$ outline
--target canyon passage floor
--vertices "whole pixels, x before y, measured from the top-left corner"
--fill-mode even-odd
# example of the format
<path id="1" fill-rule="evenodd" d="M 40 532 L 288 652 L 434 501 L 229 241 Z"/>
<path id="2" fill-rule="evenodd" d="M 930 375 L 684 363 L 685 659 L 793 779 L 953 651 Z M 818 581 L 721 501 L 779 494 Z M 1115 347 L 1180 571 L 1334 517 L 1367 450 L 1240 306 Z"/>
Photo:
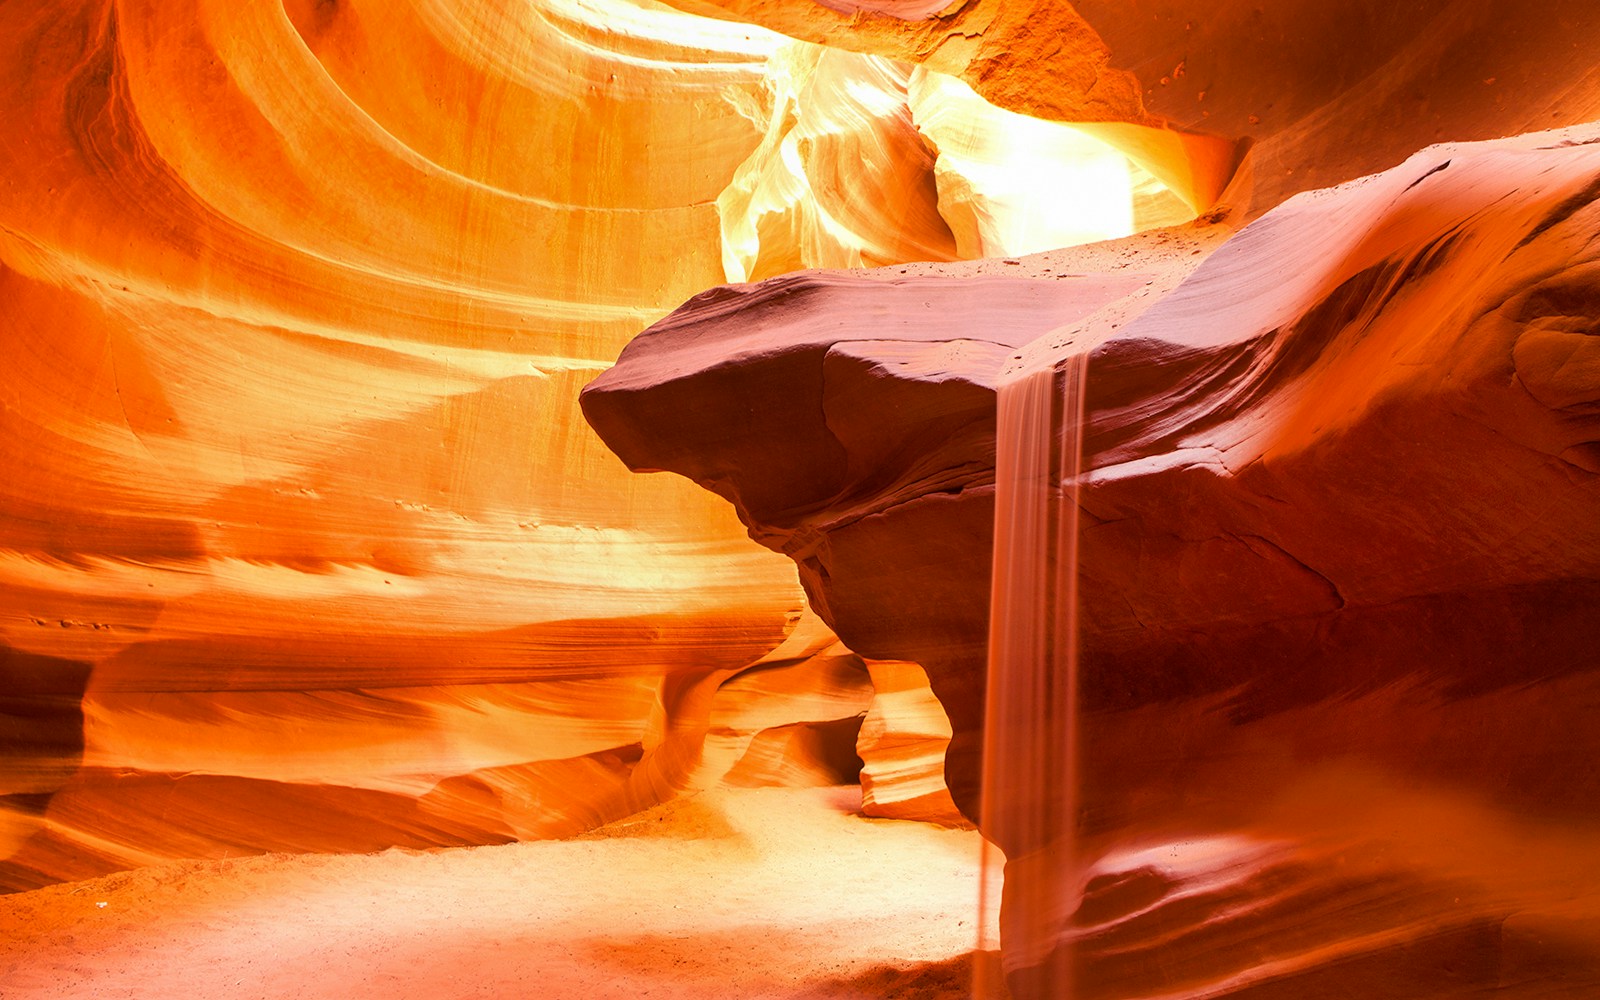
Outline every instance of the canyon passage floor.
<path id="1" fill-rule="evenodd" d="M 0 898 L 0 996 L 7 998 L 398 998 L 539 997 L 547 998 L 904 997 L 937 1000 L 967 996 L 977 908 L 980 840 L 974 831 L 860 817 L 858 788 L 721 790 L 669 803 L 581 838 L 486 847 L 357 855 L 273 855 L 152 867 Z"/>

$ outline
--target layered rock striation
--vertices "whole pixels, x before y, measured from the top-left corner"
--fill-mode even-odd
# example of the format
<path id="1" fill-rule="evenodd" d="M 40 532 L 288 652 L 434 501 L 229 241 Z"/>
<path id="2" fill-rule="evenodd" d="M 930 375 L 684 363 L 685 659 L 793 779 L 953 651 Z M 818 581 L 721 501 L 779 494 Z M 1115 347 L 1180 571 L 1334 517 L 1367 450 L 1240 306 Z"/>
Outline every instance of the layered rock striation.
<path id="1" fill-rule="evenodd" d="M 717 688 L 756 663 L 768 678 L 834 643 L 801 623 L 804 603 L 783 562 L 744 541 L 734 520 L 689 488 L 629 478 L 581 424 L 575 395 L 636 330 L 723 276 L 718 196 L 763 136 L 732 97 L 756 100 L 781 37 L 641 5 L 84 3 L 8 5 L 0 15 L 0 335 L 7 356 L 0 383 L 0 888 L 16 888 L 162 860 L 266 850 L 366 850 L 573 833 L 717 777 L 701 753 L 711 717 L 746 698 Z M 859 724 L 869 690 L 864 664 L 811 675 L 821 701 L 783 723 Z M 755 734 L 731 718 L 715 757 L 726 770 Z M 829 754 L 849 756 L 855 733 L 824 728 Z"/>
<path id="2" fill-rule="evenodd" d="M 1006 254 L 1184 220 L 1223 205 L 1263 211 L 1290 193 L 1383 166 L 1440 135 L 1481 137 L 1600 115 L 1591 4 L 1459 1 L 1399 12 L 1381 4 L 1247 6 L 677 0 L 712 21 L 645 0 L 251 4 L 59 0 L 0 9 L 0 340 L 0 887 L 17 888 L 175 857 L 465 843 L 572 833 L 705 784 L 838 781 L 864 764 L 874 809 L 949 817 L 928 758 L 946 737 L 905 658 L 927 666 L 952 714 L 955 798 L 971 803 L 971 744 L 979 729 L 991 390 L 1025 345 L 1064 322 L 1124 328 L 1215 246 L 1217 225 L 1031 263 L 982 265 L 942 292 L 891 269 L 872 287 L 837 277 L 708 295 L 693 308 L 723 325 L 693 363 L 741 405 L 735 454 L 693 456 L 729 412 L 686 380 L 657 416 L 689 434 L 677 462 L 736 501 L 767 544 L 795 555 L 821 612 L 861 644 L 852 652 L 808 615 L 787 563 L 751 544 L 723 505 L 685 484 L 627 476 L 581 423 L 576 396 L 637 331 L 716 283 L 805 269 Z M 1484 664 L 1520 635 L 1541 665 L 1568 647 L 1542 636 L 1556 612 L 1581 624 L 1589 598 L 1551 575 L 1545 503 L 1565 495 L 1536 468 L 1501 568 L 1496 542 L 1464 562 L 1407 539 L 1437 519 L 1445 537 L 1504 523 L 1495 501 L 1462 502 L 1459 516 L 1394 501 L 1376 521 L 1331 514 L 1288 489 L 1285 503 L 1360 537 L 1385 538 L 1418 567 L 1411 582 L 1375 585 L 1376 568 L 1291 541 L 1305 522 L 1246 511 L 1189 523 L 1137 484 L 1179 482 L 1222 510 L 1249 504 L 1203 477 L 1212 461 L 1106 478 L 1090 504 L 1103 551 L 1134 562 L 1138 586 L 1098 607 L 1105 662 L 1145 665 L 1157 650 L 1194 647 L 1159 676 L 1201 698 L 1228 688 L 1280 615 L 1307 610 L 1350 650 L 1385 636 L 1425 656 L 1414 617 L 1478 628 Z M 1492 258 L 1451 249 L 1390 274 L 1385 253 L 1421 253 L 1418 232 L 1377 202 L 1344 202 L 1308 251 L 1292 234 L 1316 216 L 1305 204 L 1273 224 L 1290 235 L 1198 275 L 1183 309 L 1234 311 L 1242 290 L 1284 285 L 1277 312 L 1319 329 L 1391 285 L 1452 280 Z M 1095 357 L 1108 428 L 1102 468 L 1136 468 L 1173 450 L 1156 425 L 1245 427 L 1239 411 L 1288 414 L 1298 362 L 1278 362 L 1259 388 L 1205 416 L 1171 402 L 1187 385 L 1205 399 L 1277 348 L 1183 339 L 1215 325 L 1168 313 L 1150 358 L 1124 342 Z M 1584 414 L 1586 357 L 1563 325 L 1587 286 L 1577 278 L 1532 304 L 1514 375 L 1549 412 Z M 1495 185 L 1450 167 L 1396 203 L 1455 219 Z M 1301 467 L 1293 448 L 1216 478 L 1278 497 L 1270 468 L 1374 487 L 1355 464 Z M 1208 572 L 1236 587 L 1287 587 L 1261 610 L 1193 595 Z M 1151 704 L 1144 682 L 1118 680 L 1096 696 L 1116 711 Z M 1523 182 L 1506 205 L 1546 206 L 1556 179 Z M 1574 438 L 1549 468 L 1586 472 L 1591 448 Z M 1507 261 L 1556 254 L 1554 221 Z M 1415 359 L 1384 368 L 1383 392 L 1406 396 Z M 731 336 L 753 314 L 792 344 Z M 1530 608 L 1528 625 L 1489 634 L 1506 606 Z M 1327 681 L 1295 681 L 1305 704 L 1323 704 Z M 1289 657 L 1308 634 L 1295 624 L 1272 650 Z M 1430 408 L 1418 441 L 1454 432 Z M 1389 426 L 1372 402 L 1349 433 Z M 1341 394 L 1368 377 L 1359 366 L 1333 377 Z M 1256 267 L 1299 259 L 1283 282 Z M 776 439 L 792 449 L 793 466 L 764 455 Z M 1450 285 L 1430 301 L 1480 301 Z M 1166 745 L 1130 736 L 1132 757 Z M 1556 441 L 1532 415 L 1528 440 Z M 1516 478 L 1537 463 L 1512 450 Z"/>

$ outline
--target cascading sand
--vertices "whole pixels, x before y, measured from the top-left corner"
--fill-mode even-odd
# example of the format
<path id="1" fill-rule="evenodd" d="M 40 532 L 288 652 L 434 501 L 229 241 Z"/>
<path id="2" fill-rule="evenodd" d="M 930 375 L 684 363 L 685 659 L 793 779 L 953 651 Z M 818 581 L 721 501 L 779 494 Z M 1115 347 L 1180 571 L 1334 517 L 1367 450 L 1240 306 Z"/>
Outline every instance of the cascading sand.
<path id="1" fill-rule="evenodd" d="M 1070 949 L 1063 946 L 1065 924 L 1077 906 L 1078 886 L 1069 869 L 1077 806 L 1076 753 L 1078 487 L 1083 434 L 1082 391 L 1087 354 L 1060 366 L 1028 371 L 1000 387 L 998 395 L 996 505 L 983 772 L 982 828 L 986 838 L 979 927 L 991 927 L 994 907 L 999 906 L 1005 968 L 1012 993 L 1063 998 L 1072 996 Z M 1005 995 L 998 972 L 979 963 L 973 990 L 979 998 Z M 995 865 L 1006 866 L 1002 900 L 988 890 Z M 992 950 L 996 945 L 980 930 L 979 950 Z"/>

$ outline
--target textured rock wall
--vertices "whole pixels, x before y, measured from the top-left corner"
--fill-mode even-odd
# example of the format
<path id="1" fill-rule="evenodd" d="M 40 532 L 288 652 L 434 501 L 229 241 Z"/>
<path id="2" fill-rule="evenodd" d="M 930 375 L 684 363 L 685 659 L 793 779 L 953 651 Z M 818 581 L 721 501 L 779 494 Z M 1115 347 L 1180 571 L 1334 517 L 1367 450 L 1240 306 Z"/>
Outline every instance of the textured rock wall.
<path id="1" fill-rule="evenodd" d="M 0 885 L 15 887 L 179 856 L 478 842 L 575 832 L 732 769 L 762 728 L 816 725 L 739 772 L 748 784 L 785 772 L 845 775 L 870 687 L 858 659 L 808 660 L 835 640 L 801 621 L 803 601 L 787 564 L 745 541 L 735 520 L 689 485 L 629 477 L 577 417 L 575 394 L 643 326 L 724 274 L 718 197 L 764 134 L 740 108 L 761 98 L 778 36 L 644 5 L 112 2 L 7 5 L 0 13 L 0 332 L 7 360 L 0 381 Z M 754 663 L 773 695 L 758 723 L 742 714 L 741 671 Z M 781 689 L 809 684 L 815 702 L 785 700 Z"/>
<path id="2" fill-rule="evenodd" d="M 806 613 L 789 564 L 750 545 L 724 507 L 684 483 L 627 476 L 581 423 L 576 395 L 641 328 L 724 278 L 1032 249 L 1028 206 L 1066 186 L 1051 162 L 1020 174 L 1011 111 L 1080 125 L 1060 141 L 1125 174 L 1133 227 L 1176 221 L 1225 203 L 1265 210 L 1291 192 L 1386 165 L 1435 138 L 1493 135 L 1600 115 L 1591 4 L 1460 0 L 1417 13 L 1373 3 L 1340 7 L 1138 4 L 677 2 L 715 22 L 644 2 L 376 3 L 64 0 L 0 8 L 0 334 L 8 363 L 0 377 L 0 886 L 23 886 L 178 856 L 480 842 L 572 832 L 712 780 L 816 782 L 865 771 L 877 809 L 948 817 L 927 756 L 945 732 L 900 667 L 870 712 L 867 680 L 890 669 L 843 648 Z M 807 495 L 795 524 L 838 506 L 845 517 L 798 547 L 806 586 L 874 659 L 918 658 L 942 683 L 958 759 L 970 751 L 982 677 L 967 669 L 980 631 L 986 395 L 1016 346 L 1097 306 L 1129 319 L 1185 269 L 1148 254 L 1205 255 L 1216 233 L 1073 258 L 1063 266 L 1105 273 L 1044 294 L 1048 314 L 1014 322 L 975 313 L 976 290 L 940 307 L 979 332 L 931 345 L 872 334 L 835 347 L 797 339 L 821 377 L 842 438 L 793 444 L 828 490 Z M 1528 340 L 1519 362 L 1554 406 L 1579 402 L 1560 329 Z M 901 567 L 923 567 L 942 617 L 929 629 L 881 591 Z M 871 530 L 892 508 L 922 535 L 892 551 Z M 1241 135 L 1258 141 L 1238 178 Z"/>

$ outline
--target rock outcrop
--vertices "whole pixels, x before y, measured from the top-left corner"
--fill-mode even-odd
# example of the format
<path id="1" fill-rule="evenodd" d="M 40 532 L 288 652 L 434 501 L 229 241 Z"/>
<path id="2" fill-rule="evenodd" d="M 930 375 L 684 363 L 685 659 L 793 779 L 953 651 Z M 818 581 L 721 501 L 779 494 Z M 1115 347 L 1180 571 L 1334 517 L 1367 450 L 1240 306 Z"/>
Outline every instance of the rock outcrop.
<path id="1" fill-rule="evenodd" d="M 829 273 L 704 294 L 635 341 L 582 398 L 590 422 L 634 468 L 673 469 L 730 499 L 754 538 L 794 558 L 813 604 L 855 650 L 922 662 L 954 725 L 947 769 L 958 803 L 974 817 L 993 488 L 993 387 L 1004 373 L 1087 357 L 1080 553 L 1083 781 L 1077 857 L 1058 844 L 1008 842 L 1008 884 L 1081 877 L 1090 893 L 1057 936 L 1078 946 L 1088 996 L 1205 995 L 1295 996 L 1335 986 L 1409 998 L 1493 986 L 1535 991 L 1568 981 L 1573 997 L 1600 982 L 1600 949 L 1576 945 L 1600 918 L 1600 897 L 1568 889 L 1592 878 L 1596 745 L 1590 718 L 1600 692 L 1600 657 L 1589 637 L 1600 610 L 1600 132 L 1590 128 L 1426 149 L 1392 171 L 1297 197 L 1241 231 L 1162 297 L 1110 270 L 1070 278 L 930 277 L 878 285 Z M 1544 845 L 1538 863 L 1506 859 L 1519 837 Z M 1026 329 L 1048 334 L 1008 352 L 1004 333 Z M 1019 989 L 1039 956 L 1010 956 Z M 1151 844 L 1191 845 L 1171 856 L 1132 857 Z"/>
<path id="2" fill-rule="evenodd" d="M 794 558 L 811 604 L 865 657 L 912 660 L 927 669 L 954 728 L 956 765 L 946 776 L 972 816 L 974 735 L 981 726 L 993 493 L 995 385 L 1031 343 L 1061 325 L 1095 315 L 1107 324 L 1124 322 L 1177 283 L 1228 230 L 1213 226 L 1019 261 L 958 265 L 959 275 L 931 266 L 863 272 L 810 272 L 704 293 L 633 341 L 619 362 L 580 396 L 584 412 L 599 434 L 631 468 L 675 471 L 730 500 L 755 539 Z"/>

